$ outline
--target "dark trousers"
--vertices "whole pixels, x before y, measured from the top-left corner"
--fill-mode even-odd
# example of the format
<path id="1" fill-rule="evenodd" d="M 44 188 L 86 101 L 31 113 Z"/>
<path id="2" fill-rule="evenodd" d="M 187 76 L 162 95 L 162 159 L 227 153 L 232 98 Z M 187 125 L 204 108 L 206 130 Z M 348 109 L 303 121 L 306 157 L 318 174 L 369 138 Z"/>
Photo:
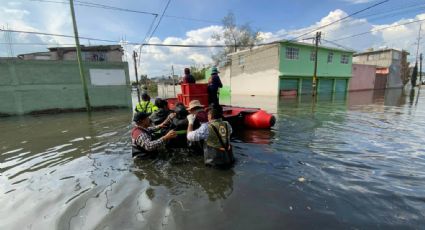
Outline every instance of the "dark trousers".
<path id="1" fill-rule="evenodd" d="M 219 103 L 218 92 L 214 90 L 209 90 L 208 93 L 208 101 L 209 105 L 213 104 L 214 103 L 215 105 L 219 105 Z"/>

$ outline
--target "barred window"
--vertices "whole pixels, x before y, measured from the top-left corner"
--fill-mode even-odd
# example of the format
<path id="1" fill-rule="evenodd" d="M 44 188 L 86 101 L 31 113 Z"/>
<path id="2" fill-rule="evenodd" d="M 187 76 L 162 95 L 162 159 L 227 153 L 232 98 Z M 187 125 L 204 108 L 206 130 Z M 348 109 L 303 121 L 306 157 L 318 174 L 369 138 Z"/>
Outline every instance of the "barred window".
<path id="1" fill-rule="evenodd" d="M 333 59 L 333 52 L 329 52 L 328 54 L 327 63 L 332 63 Z"/>
<path id="2" fill-rule="evenodd" d="M 315 61 L 315 57 L 316 59 L 315 54 L 316 53 L 313 49 L 310 54 L 310 61 Z"/>
<path id="3" fill-rule="evenodd" d="M 298 60 L 299 56 L 299 50 L 298 48 L 290 47 L 286 47 L 286 58 L 289 59 L 294 60 Z"/>
<path id="4" fill-rule="evenodd" d="M 341 56 L 341 63 L 344 64 L 348 64 L 349 62 L 349 56 L 344 54 L 342 55 Z"/>

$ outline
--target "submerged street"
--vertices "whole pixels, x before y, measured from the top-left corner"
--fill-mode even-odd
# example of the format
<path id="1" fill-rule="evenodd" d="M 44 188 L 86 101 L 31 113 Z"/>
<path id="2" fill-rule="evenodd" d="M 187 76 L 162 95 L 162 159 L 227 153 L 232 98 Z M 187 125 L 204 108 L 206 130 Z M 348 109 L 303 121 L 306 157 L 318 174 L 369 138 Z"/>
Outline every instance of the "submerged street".
<path id="1" fill-rule="evenodd" d="M 234 152 L 237 162 L 233 170 L 223 171 L 206 168 L 201 158 L 174 153 L 153 161 L 133 162 L 131 156 L 130 135 L 132 111 L 128 110 L 95 111 L 90 118 L 84 113 L 74 113 L 0 118 L 0 219 L 0 229 L 260 229 L 422 229 L 425 223 L 425 96 L 425 91 L 405 92 L 398 90 L 351 92 L 347 95 L 321 96 L 314 104 L 308 94 L 298 98 L 234 97 L 228 102 L 242 106 L 261 107 L 274 114 L 278 120 L 272 130 L 236 130 L 233 138 Z"/>

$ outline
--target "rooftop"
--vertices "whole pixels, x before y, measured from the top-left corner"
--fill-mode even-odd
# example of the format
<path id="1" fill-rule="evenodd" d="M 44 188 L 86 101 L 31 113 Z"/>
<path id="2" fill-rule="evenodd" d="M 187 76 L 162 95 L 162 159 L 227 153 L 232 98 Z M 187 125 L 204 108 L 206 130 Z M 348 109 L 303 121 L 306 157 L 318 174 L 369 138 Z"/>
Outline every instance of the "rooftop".
<path id="1" fill-rule="evenodd" d="M 355 53 L 353 56 L 367 55 L 370 54 L 380 53 L 392 51 L 403 52 L 405 52 L 409 55 L 410 54 L 406 51 L 404 50 L 400 50 L 402 51 L 392 48 L 383 48 L 385 49 L 372 50 L 364 51 L 366 52 Z"/>
<path id="2" fill-rule="evenodd" d="M 274 46 L 278 44 L 292 44 L 304 46 L 315 47 L 315 45 L 313 44 L 302 42 L 287 40 L 279 40 L 281 41 L 270 42 L 270 43 L 258 46 L 253 47 L 255 48 L 243 50 L 228 54 L 230 56 L 243 53 L 252 50 L 261 49 L 265 47 Z M 355 51 L 350 49 L 343 49 L 327 46 L 319 45 L 319 49 L 324 49 L 342 52 L 351 53 L 355 53 Z"/>
<path id="3" fill-rule="evenodd" d="M 122 51 L 122 49 L 121 45 L 108 45 L 90 46 L 86 46 L 82 45 L 80 46 L 82 51 L 107 51 L 118 50 Z M 76 47 L 51 47 L 50 46 L 49 51 L 56 51 L 60 50 L 65 51 L 75 51 L 76 49 Z"/>

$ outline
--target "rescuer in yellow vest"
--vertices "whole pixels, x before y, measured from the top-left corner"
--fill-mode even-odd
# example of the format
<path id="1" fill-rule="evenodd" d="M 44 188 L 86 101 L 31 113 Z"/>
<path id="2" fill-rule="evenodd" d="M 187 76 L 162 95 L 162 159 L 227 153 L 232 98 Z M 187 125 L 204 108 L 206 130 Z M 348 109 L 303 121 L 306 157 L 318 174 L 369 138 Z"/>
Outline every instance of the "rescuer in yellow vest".
<path id="1" fill-rule="evenodd" d="M 156 112 L 154 111 L 158 110 L 158 107 L 154 105 L 155 104 L 150 101 L 151 97 L 146 93 L 143 93 L 141 97 L 141 102 L 137 104 L 135 110 L 136 112 L 151 113 Z"/>

